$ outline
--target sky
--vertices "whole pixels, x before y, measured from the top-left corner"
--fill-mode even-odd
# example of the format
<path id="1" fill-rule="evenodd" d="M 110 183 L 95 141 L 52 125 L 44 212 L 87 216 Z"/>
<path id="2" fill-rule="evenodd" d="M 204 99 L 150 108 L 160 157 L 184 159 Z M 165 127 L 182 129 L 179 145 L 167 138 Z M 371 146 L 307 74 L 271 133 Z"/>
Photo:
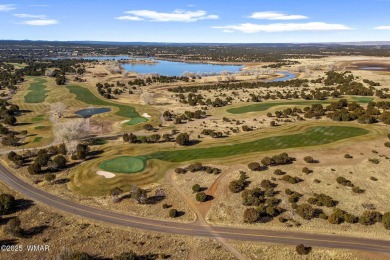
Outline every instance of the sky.
<path id="1" fill-rule="evenodd" d="M 95 41 L 140 42 L 253 43 L 287 43 L 379 41 L 390 41 L 390 0 L 187 0 L 39 0 L 0 0 L 0 39 L 15 40 Z"/>

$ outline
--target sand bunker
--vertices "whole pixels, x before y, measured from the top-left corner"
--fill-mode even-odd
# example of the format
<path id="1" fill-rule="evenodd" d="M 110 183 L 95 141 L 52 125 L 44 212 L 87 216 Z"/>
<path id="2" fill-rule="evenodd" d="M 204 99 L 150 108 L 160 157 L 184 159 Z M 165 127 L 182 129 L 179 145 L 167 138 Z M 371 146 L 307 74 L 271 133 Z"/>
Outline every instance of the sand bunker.
<path id="1" fill-rule="evenodd" d="M 124 120 L 120 122 L 122 124 L 128 122 L 130 120 Z"/>
<path id="2" fill-rule="evenodd" d="M 148 113 L 143 113 L 142 116 L 146 118 L 150 118 L 152 116 L 148 115 Z"/>
<path id="3" fill-rule="evenodd" d="M 100 175 L 106 178 L 111 178 L 115 177 L 115 174 L 111 172 L 105 171 L 100 171 L 100 170 L 95 173 L 99 175 Z"/>

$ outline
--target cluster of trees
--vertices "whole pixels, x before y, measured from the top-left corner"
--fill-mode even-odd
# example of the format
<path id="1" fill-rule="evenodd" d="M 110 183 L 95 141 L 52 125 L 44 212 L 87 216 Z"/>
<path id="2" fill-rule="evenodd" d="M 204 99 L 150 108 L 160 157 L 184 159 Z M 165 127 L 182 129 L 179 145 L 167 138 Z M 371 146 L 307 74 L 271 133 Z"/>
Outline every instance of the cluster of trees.
<path id="1" fill-rule="evenodd" d="M 293 203 L 297 203 L 299 200 L 303 195 L 298 192 L 294 191 L 293 191 L 290 189 L 286 189 L 285 192 L 287 196 L 288 194 L 288 202 Z"/>
<path id="2" fill-rule="evenodd" d="M 217 174 L 221 173 L 221 169 L 214 167 L 209 166 L 205 166 L 201 163 L 197 162 L 198 163 L 193 163 L 187 166 L 187 167 L 182 168 L 180 167 L 174 169 L 175 173 L 180 174 L 184 174 L 189 171 L 192 172 L 198 172 L 203 171 L 210 174 Z"/>
<path id="3" fill-rule="evenodd" d="M 240 172 L 240 176 L 238 180 L 234 180 L 229 183 L 229 190 L 234 193 L 238 193 L 244 190 L 248 186 L 250 182 L 246 179 L 248 179 L 248 177 L 245 172 L 241 171 Z"/>
<path id="4" fill-rule="evenodd" d="M 336 178 L 336 182 L 341 185 L 344 186 L 351 187 L 353 192 L 356 193 L 364 193 L 365 191 L 359 187 L 354 185 L 351 181 L 341 176 L 340 176 Z"/>
<path id="5" fill-rule="evenodd" d="M 288 175 L 284 175 L 282 178 L 282 180 L 292 184 L 295 184 L 303 181 L 303 180 L 296 176 L 294 178 L 293 176 L 286 174 Z"/>
<path id="6" fill-rule="evenodd" d="M 282 213 L 285 210 L 278 205 L 282 201 L 274 197 L 276 193 L 274 192 L 273 188 L 269 188 L 264 191 L 259 188 L 255 188 L 251 190 L 244 190 L 241 195 L 243 203 L 243 205 L 248 206 L 256 206 L 256 208 L 247 208 L 244 212 L 243 217 L 244 223 L 250 223 L 271 221 L 275 217 Z"/>
<path id="7" fill-rule="evenodd" d="M 215 107 L 222 107 L 227 105 L 230 104 L 233 99 L 234 98 L 230 96 L 225 98 L 225 100 L 222 100 L 222 99 L 218 97 L 214 100 L 212 100 L 209 98 L 205 100 L 205 99 L 201 94 L 189 93 L 187 97 L 187 99 L 183 93 L 177 95 L 178 98 L 180 103 L 188 104 L 191 106 L 201 105 L 205 105 Z"/>
<path id="8" fill-rule="evenodd" d="M 0 89 L 8 89 L 12 91 L 16 90 L 17 86 L 17 84 L 22 83 L 24 80 L 24 74 L 21 70 L 17 69 L 16 69 L 14 65 L 8 63 L 0 62 Z"/>
<path id="9" fill-rule="evenodd" d="M 314 193 L 313 196 L 308 199 L 308 203 L 312 204 L 313 205 L 331 207 L 335 207 L 338 203 L 338 201 L 333 200 L 333 198 L 322 193 L 320 194 Z"/>
<path id="10" fill-rule="evenodd" d="M 260 171 L 267 168 L 268 166 L 272 166 L 283 165 L 292 163 L 295 159 L 292 157 L 288 157 L 290 156 L 286 153 L 280 153 L 282 154 L 272 156 L 270 157 L 265 157 L 261 160 L 261 164 L 257 162 L 252 162 L 248 164 L 248 168 L 253 171 Z"/>
<path id="11" fill-rule="evenodd" d="M 345 99 L 341 99 L 335 102 L 331 102 L 328 106 L 325 107 L 321 104 L 313 104 L 309 107 L 305 107 L 302 112 L 302 110 L 295 108 L 288 108 L 282 111 L 276 111 L 275 116 L 279 118 L 287 118 L 290 116 L 297 116 L 298 119 L 302 119 L 298 114 L 304 113 L 304 118 L 319 118 L 326 115 L 329 118 L 335 121 L 352 121 L 357 120 L 358 123 L 367 124 L 372 124 L 381 121 L 386 124 L 390 124 L 390 112 L 385 110 L 381 113 L 380 109 L 390 109 L 390 102 L 385 101 L 377 102 L 369 102 L 366 109 L 357 103 L 355 102 L 349 102 Z M 272 114 L 268 112 L 268 116 L 272 116 Z"/>
<path id="12" fill-rule="evenodd" d="M 67 160 L 65 156 L 67 152 L 64 144 L 59 145 L 61 146 L 56 147 L 54 146 L 48 149 L 40 149 L 37 153 L 35 158 L 32 163 L 28 167 L 28 172 L 31 174 L 39 174 L 45 171 L 42 169 L 47 166 L 47 170 L 53 172 L 64 169 L 67 163 Z"/>
<path id="13" fill-rule="evenodd" d="M 223 136 L 223 133 L 219 131 L 218 132 L 214 130 L 210 129 L 203 129 L 201 133 L 201 134 L 209 136 L 213 138 L 219 138 Z"/>
<path id="14" fill-rule="evenodd" d="M 224 91 L 229 90 L 256 89 L 263 88 L 267 89 L 273 87 L 283 88 L 287 87 L 298 88 L 303 86 L 307 86 L 308 80 L 302 79 L 294 79 L 292 80 L 284 81 L 266 82 L 262 81 L 256 82 L 236 82 L 222 83 L 192 86 L 188 86 L 184 87 L 180 86 L 172 88 L 168 88 L 168 91 L 175 93 L 190 93 L 192 94 L 202 90 L 206 91 L 215 90 Z M 261 99 L 269 99 L 271 96 L 262 96 Z M 192 95 L 192 99 L 193 97 L 199 98 L 196 96 Z M 179 95 L 179 98 L 185 97 Z M 203 96 L 201 99 L 203 100 Z"/>
<path id="15" fill-rule="evenodd" d="M 116 94 L 119 95 L 123 92 L 121 90 L 117 89 L 116 88 L 113 92 L 114 84 L 105 83 L 103 84 L 99 82 L 99 83 L 96 84 L 96 87 L 99 94 L 105 98 L 110 99 L 112 99 L 116 97 L 112 94 Z M 114 92 L 116 93 L 113 93 Z"/>
<path id="16" fill-rule="evenodd" d="M 206 117 L 206 112 L 201 110 L 197 110 L 195 111 L 186 111 L 182 114 L 178 115 L 175 115 L 169 111 L 164 111 L 163 116 L 164 120 L 169 121 L 175 120 L 174 121 L 175 124 L 180 124 L 184 123 L 184 120 L 191 121 L 194 119 L 201 119 Z"/>
<path id="17" fill-rule="evenodd" d="M 152 83 L 170 83 L 182 81 L 185 82 L 189 82 L 190 78 L 186 76 L 169 76 L 157 75 L 153 75 L 145 78 L 137 78 L 133 80 L 129 81 L 128 80 L 128 85 L 131 86 L 144 86 L 148 85 Z"/>

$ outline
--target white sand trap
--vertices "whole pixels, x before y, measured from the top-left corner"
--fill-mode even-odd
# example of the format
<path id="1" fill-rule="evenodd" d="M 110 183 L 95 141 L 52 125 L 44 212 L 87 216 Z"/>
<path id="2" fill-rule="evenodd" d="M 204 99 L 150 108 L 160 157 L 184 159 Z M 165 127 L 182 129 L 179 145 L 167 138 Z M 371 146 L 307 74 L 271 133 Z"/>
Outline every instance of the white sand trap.
<path id="1" fill-rule="evenodd" d="M 111 178 L 115 177 L 115 174 L 111 172 L 103 171 L 97 171 L 96 174 L 100 175 L 106 178 Z"/>
<path id="2" fill-rule="evenodd" d="M 124 120 L 120 122 L 122 124 L 128 122 L 130 120 Z"/>
<path id="3" fill-rule="evenodd" d="M 148 113 L 143 113 L 142 116 L 146 118 L 150 118 L 152 116 L 148 115 Z"/>

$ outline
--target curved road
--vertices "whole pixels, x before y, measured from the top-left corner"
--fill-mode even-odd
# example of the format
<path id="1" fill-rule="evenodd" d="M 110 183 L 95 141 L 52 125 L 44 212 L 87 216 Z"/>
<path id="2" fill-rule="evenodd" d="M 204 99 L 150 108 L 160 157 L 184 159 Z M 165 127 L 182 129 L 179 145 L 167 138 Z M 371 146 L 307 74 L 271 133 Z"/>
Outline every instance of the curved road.
<path id="1" fill-rule="evenodd" d="M 390 241 L 382 240 L 376 240 L 335 235 L 325 235 L 283 231 L 260 230 L 219 226 L 206 227 L 195 223 L 182 223 L 163 221 L 150 219 L 113 212 L 79 204 L 74 202 L 65 200 L 56 196 L 39 189 L 25 182 L 10 172 L 7 168 L 0 164 L 0 180 L 30 199 L 35 201 L 66 212 L 83 217 L 112 224 L 152 231 L 183 235 L 199 236 L 206 237 L 221 237 L 227 239 L 273 243 L 296 245 L 302 243 L 309 246 L 339 248 L 357 250 L 378 252 L 390 255 Z"/>

